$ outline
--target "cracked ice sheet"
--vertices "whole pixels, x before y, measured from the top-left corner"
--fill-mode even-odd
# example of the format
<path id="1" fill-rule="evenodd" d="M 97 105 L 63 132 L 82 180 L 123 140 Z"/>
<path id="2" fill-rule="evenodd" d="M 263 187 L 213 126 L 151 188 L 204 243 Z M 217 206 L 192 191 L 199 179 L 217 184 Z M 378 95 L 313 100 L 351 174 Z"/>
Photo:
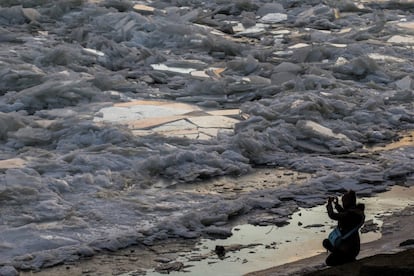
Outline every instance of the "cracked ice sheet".
<path id="1" fill-rule="evenodd" d="M 195 106 L 187 105 L 188 104 L 171 103 L 159 101 L 134 101 L 126 103 L 116 104 L 110 107 L 105 107 L 98 112 L 103 115 L 100 117 L 95 117 L 94 121 L 99 122 L 116 122 L 131 121 L 135 120 L 159 117 L 163 117 L 181 115 L 192 111 L 201 110 Z"/>
<path id="2" fill-rule="evenodd" d="M 107 122 L 125 124 L 133 131 L 133 134 L 141 136 L 156 133 L 168 136 L 183 137 L 194 139 L 206 140 L 216 136 L 220 130 L 232 131 L 235 124 L 241 121 L 233 117 L 238 116 L 240 112 L 238 109 L 218 110 L 203 110 L 198 107 L 187 104 L 159 101 L 133 101 L 129 102 L 116 104 L 110 107 L 105 107 L 99 111 L 100 117 L 95 117 L 94 122 Z"/>

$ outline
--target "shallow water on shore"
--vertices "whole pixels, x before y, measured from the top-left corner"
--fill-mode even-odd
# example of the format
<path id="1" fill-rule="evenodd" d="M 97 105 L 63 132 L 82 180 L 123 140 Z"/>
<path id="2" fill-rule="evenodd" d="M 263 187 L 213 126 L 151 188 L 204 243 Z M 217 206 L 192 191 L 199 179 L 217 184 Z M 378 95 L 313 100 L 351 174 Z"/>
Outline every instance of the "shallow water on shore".
<path id="1" fill-rule="evenodd" d="M 180 261 L 189 266 L 183 270 L 193 275 L 226 275 L 230 276 L 241 275 L 246 273 L 284 264 L 316 255 L 327 251 L 321 246 L 321 241 L 326 238 L 335 223 L 327 217 L 325 205 L 312 208 L 301 209 L 293 214 L 289 225 L 281 227 L 273 226 L 255 226 L 247 224 L 234 227 L 232 231 L 233 235 L 226 240 L 202 240 L 192 252 L 183 254 L 176 261 Z M 373 197 L 361 197 L 358 201 L 365 204 L 366 224 L 375 225 L 374 229 L 369 229 L 361 234 L 361 244 L 367 243 L 381 238 L 382 217 L 399 211 L 410 205 L 414 205 L 414 187 L 394 186 L 388 191 Z M 214 254 L 215 245 L 223 245 L 228 251 L 223 259 Z M 186 272 L 177 272 L 171 271 L 170 275 L 186 275 Z M 163 275 L 159 272 L 148 271 L 146 275 Z"/>

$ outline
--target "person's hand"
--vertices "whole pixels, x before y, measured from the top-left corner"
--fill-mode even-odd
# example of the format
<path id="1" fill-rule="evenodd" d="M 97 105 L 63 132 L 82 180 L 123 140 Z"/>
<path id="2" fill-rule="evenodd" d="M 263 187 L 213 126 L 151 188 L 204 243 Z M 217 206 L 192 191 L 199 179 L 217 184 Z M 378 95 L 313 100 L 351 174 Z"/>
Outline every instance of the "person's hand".
<path id="1" fill-rule="evenodd" d="M 333 200 L 334 204 L 338 204 L 338 198 L 336 197 L 335 196 Z"/>

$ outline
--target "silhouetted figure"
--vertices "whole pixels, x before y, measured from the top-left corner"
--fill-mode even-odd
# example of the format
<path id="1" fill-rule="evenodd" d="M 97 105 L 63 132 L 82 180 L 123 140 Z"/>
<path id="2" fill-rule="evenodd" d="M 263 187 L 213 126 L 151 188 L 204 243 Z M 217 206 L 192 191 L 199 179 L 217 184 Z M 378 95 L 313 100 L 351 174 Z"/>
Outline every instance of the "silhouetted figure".
<path id="1" fill-rule="evenodd" d="M 338 227 L 341 234 L 344 237 L 338 246 L 334 246 L 327 238 L 323 242 L 323 246 L 332 253 L 327 258 L 325 263 L 329 266 L 334 266 L 354 261 L 360 250 L 360 244 L 359 229 L 364 222 L 365 218 L 364 211 L 365 207 L 364 204 L 356 204 L 356 195 L 354 191 L 350 190 L 342 196 L 342 206 L 338 203 L 338 199 L 330 197 L 328 200 L 327 211 L 330 218 L 338 221 Z M 334 211 L 332 204 L 333 202 L 337 212 Z"/>

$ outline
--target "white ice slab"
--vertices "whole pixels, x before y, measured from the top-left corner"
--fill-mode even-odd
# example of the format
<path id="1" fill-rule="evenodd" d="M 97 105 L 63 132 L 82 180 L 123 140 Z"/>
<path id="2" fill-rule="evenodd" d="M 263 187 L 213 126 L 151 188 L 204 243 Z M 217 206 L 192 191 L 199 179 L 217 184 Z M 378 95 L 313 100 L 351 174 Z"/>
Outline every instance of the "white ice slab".
<path id="1" fill-rule="evenodd" d="M 127 126 L 131 129 L 147 129 L 151 128 L 165 124 L 181 120 L 187 117 L 183 116 L 169 116 L 167 117 L 160 117 L 143 119 L 139 120 L 135 120 L 126 122 Z"/>
<path id="2" fill-rule="evenodd" d="M 295 49 L 302 48 L 310 46 L 309 44 L 303 43 L 299 43 L 288 47 L 290 49 Z"/>
<path id="3" fill-rule="evenodd" d="M 272 30 L 271 33 L 275 35 L 286 35 L 291 33 L 291 31 L 289 30 L 284 29 L 280 30 Z"/>
<path id="4" fill-rule="evenodd" d="M 88 48 L 83 48 L 83 50 L 84 52 L 92 54 L 98 56 L 104 56 L 106 55 L 102 52 L 94 49 Z"/>
<path id="5" fill-rule="evenodd" d="M 236 34 L 239 35 L 245 35 L 258 34 L 264 32 L 265 32 L 267 26 L 266 25 L 261 23 L 257 23 L 256 25 L 246 29 L 243 31 Z"/>
<path id="6" fill-rule="evenodd" d="M 331 43 L 330 43 L 328 43 L 328 45 L 338 48 L 345 48 L 349 45 L 345 44 Z"/>
<path id="7" fill-rule="evenodd" d="M 274 55 L 280 57 L 287 57 L 292 55 L 293 53 L 293 51 L 278 51 L 274 52 Z"/>
<path id="8" fill-rule="evenodd" d="M 169 123 L 152 129 L 153 131 L 158 132 L 165 132 L 180 131 L 185 130 L 187 131 L 198 132 L 197 130 L 197 126 L 194 124 L 193 124 L 186 120 L 180 120 L 178 121 Z"/>
<path id="9" fill-rule="evenodd" d="M 341 139 L 349 140 L 349 139 L 346 135 L 339 133 L 335 133 L 330 129 L 315 122 L 311 121 L 306 121 L 304 126 L 308 129 L 321 135 L 334 138 Z"/>
<path id="10" fill-rule="evenodd" d="M 398 27 L 411 30 L 414 30 L 414 22 L 410 21 L 411 22 L 402 22 L 397 24 Z"/>
<path id="11" fill-rule="evenodd" d="M 208 114 L 217 116 L 218 115 L 225 116 L 238 115 L 240 114 L 240 110 L 238 109 L 227 109 L 225 110 L 219 110 L 207 111 Z"/>
<path id="12" fill-rule="evenodd" d="M 352 28 L 345 28 L 343 29 L 342 29 L 337 33 L 341 34 L 348 33 L 352 31 Z"/>
<path id="13" fill-rule="evenodd" d="M 11 158 L 13 159 L 1 160 L 0 161 L 0 169 L 4 169 L 19 168 L 24 167 L 26 161 L 20 158 Z"/>
<path id="14" fill-rule="evenodd" d="M 138 12 L 142 12 L 151 13 L 155 11 L 155 8 L 145 5 L 139 4 L 135 4 L 133 7 L 134 10 Z"/>
<path id="15" fill-rule="evenodd" d="M 338 57 L 335 63 L 335 65 L 338 65 L 336 66 L 347 64 L 349 62 L 346 58 L 342 57 Z"/>
<path id="16" fill-rule="evenodd" d="M 172 67 L 171 67 L 164 64 L 151 64 L 151 67 L 155 70 L 172 72 L 174 73 L 189 74 L 192 72 L 198 70 L 194 68 Z"/>
<path id="17" fill-rule="evenodd" d="M 240 23 L 235 24 L 232 28 L 233 32 L 236 33 L 240 32 L 245 31 L 245 29 L 242 23 L 238 22 Z"/>
<path id="18" fill-rule="evenodd" d="M 183 103 L 164 101 L 139 100 L 135 101 L 134 101 L 119 103 L 114 104 L 115 107 L 124 107 L 145 106 L 153 106 L 172 109 L 177 110 L 183 110 L 179 112 L 178 113 L 181 114 L 184 112 L 198 111 L 202 110 L 198 107 L 193 105 Z M 174 112 L 174 114 L 177 114 L 177 112 Z"/>
<path id="19" fill-rule="evenodd" d="M 188 120 L 202 128 L 233 128 L 235 123 L 239 122 L 238 120 L 231 118 L 230 118 L 223 116 L 202 116 L 198 117 L 194 117 L 188 118 Z"/>
<path id="20" fill-rule="evenodd" d="M 379 54 L 377 53 L 371 53 L 367 55 L 371 58 L 371 59 L 385 61 L 400 62 L 398 63 L 406 62 L 406 60 L 399 58 L 391 56 Z"/>
<path id="21" fill-rule="evenodd" d="M 395 35 L 390 38 L 387 42 L 392 43 L 409 44 L 414 44 L 414 36 L 404 35 Z"/>

